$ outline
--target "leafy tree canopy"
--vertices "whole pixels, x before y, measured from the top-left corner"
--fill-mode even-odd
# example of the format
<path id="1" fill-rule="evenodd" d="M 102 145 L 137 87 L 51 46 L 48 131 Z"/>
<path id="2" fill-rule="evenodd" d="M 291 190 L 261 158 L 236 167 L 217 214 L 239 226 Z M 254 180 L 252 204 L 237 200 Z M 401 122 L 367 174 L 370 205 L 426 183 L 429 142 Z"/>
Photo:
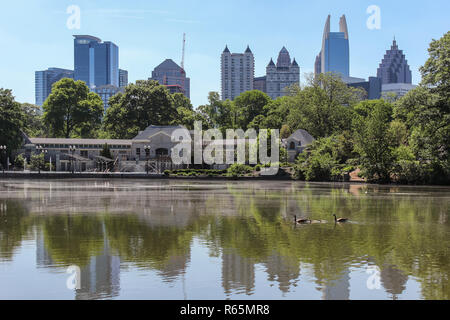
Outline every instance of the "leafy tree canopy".
<path id="1" fill-rule="evenodd" d="M 73 79 L 65 78 L 53 84 L 51 93 L 44 103 L 43 108 L 44 112 L 43 119 L 48 129 L 51 136 L 68 138 L 73 137 L 89 138 L 95 136 L 95 130 L 100 127 L 103 113 L 103 103 L 100 97 L 96 93 L 90 92 L 86 84 L 81 81 L 74 81 Z"/>

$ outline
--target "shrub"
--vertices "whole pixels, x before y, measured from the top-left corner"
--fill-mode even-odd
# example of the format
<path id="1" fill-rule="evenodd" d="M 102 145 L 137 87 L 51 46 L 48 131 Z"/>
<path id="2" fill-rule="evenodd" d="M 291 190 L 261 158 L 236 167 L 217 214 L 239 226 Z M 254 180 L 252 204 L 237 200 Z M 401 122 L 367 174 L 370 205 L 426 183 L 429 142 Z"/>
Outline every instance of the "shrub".
<path id="1" fill-rule="evenodd" d="M 253 171 L 252 167 L 246 165 L 240 164 L 234 164 L 228 168 L 227 173 L 228 176 L 237 177 L 242 176 L 246 174 L 250 173 Z"/>

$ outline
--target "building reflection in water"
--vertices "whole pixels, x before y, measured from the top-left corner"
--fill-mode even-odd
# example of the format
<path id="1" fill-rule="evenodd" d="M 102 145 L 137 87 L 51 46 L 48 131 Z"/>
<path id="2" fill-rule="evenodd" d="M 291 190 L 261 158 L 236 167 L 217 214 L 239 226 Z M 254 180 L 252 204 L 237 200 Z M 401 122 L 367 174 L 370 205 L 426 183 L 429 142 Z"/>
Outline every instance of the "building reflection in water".
<path id="1" fill-rule="evenodd" d="M 385 289 L 391 296 L 392 300 L 397 300 L 399 295 L 400 295 L 405 291 L 408 278 L 405 274 L 394 265 L 384 265 L 381 271 L 380 277 L 381 279 L 381 283 Z"/>
<path id="2" fill-rule="evenodd" d="M 300 267 L 298 262 L 289 262 L 286 257 L 284 257 L 279 254 L 275 252 L 269 256 L 264 264 L 268 275 L 268 280 L 272 282 L 276 280 L 279 284 L 279 289 L 285 294 L 289 292 L 292 286 L 296 286 L 300 275 Z"/>
<path id="3" fill-rule="evenodd" d="M 79 278 L 81 282 L 80 289 L 75 290 L 75 299 L 80 300 L 100 299 L 105 298 L 111 298 L 119 295 L 120 291 L 120 256 L 112 254 L 104 223 L 103 226 L 103 247 L 101 253 L 91 257 L 88 264 L 80 268 L 81 273 Z M 54 263 L 52 258 L 45 245 L 43 232 L 37 232 L 36 239 L 36 258 L 38 267 L 53 268 L 57 267 Z"/>
<path id="4" fill-rule="evenodd" d="M 227 296 L 234 294 L 244 293 L 248 295 L 253 294 L 255 286 L 255 268 L 254 263 L 251 259 L 243 257 L 236 252 L 235 249 L 224 249 L 222 256 L 222 285 Z"/>
<path id="5" fill-rule="evenodd" d="M 323 293 L 321 298 L 324 300 L 349 300 L 350 296 L 350 272 L 347 268 L 340 276 L 337 280 L 327 280 L 325 286 L 321 289 Z"/>

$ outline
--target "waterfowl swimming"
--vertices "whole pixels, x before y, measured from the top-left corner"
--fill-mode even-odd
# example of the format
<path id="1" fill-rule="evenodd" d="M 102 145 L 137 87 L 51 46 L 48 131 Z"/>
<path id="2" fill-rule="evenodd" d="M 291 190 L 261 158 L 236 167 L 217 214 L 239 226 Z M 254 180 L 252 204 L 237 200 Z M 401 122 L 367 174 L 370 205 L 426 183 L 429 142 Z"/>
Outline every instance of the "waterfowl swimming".
<path id="1" fill-rule="evenodd" d="M 335 218 L 335 222 L 340 223 L 345 223 L 349 221 L 349 219 L 345 218 L 340 218 L 338 219 L 336 215 L 337 214 L 333 214 L 334 218 Z"/>
<path id="2" fill-rule="evenodd" d="M 294 220 L 296 224 L 306 224 L 311 222 L 311 220 L 307 219 L 297 219 L 297 216 L 294 216 Z"/>

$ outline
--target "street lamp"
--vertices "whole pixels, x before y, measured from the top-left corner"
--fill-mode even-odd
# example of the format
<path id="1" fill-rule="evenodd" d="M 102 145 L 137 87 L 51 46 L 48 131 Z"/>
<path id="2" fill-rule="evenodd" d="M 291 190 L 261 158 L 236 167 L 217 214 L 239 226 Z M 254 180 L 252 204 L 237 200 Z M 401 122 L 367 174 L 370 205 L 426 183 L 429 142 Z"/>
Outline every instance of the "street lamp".
<path id="1" fill-rule="evenodd" d="M 2 151 L 2 155 L 4 151 L 5 154 L 5 159 L 6 157 L 6 153 L 7 147 L 6 145 L 2 145 L 1 147 L 0 145 L 0 150 Z M 3 171 L 3 176 L 5 173 L 5 167 L 6 166 L 2 165 Z"/>
<path id="2" fill-rule="evenodd" d="M 74 146 L 69 146 L 69 150 L 71 154 L 71 164 L 72 174 L 74 174 L 74 165 L 73 156 L 76 150 L 76 147 Z"/>
<path id="3" fill-rule="evenodd" d="M 148 145 L 147 144 L 144 148 L 146 153 L 146 166 L 147 176 L 149 173 L 149 163 L 150 151 L 151 147 Z"/>

